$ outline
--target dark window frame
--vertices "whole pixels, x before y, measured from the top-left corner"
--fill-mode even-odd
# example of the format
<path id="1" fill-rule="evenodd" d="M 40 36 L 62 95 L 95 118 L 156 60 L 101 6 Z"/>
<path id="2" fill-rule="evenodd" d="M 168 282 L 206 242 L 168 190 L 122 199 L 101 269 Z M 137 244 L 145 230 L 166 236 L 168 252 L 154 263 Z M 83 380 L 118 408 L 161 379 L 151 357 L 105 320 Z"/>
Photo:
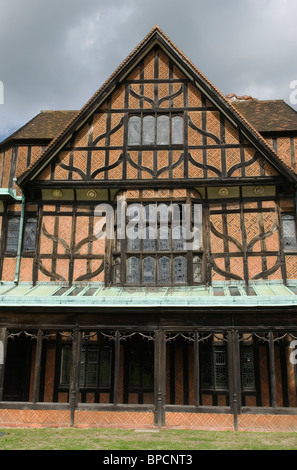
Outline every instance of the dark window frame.
<path id="1" fill-rule="evenodd" d="M 29 216 L 25 218 L 25 222 L 24 227 L 22 245 L 22 251 L 25 253 L 30 253 L 35 252 L 37 241 L 38 217 L 31 217 Z M 34 240 L 33 245 L 27 245 L 27 237 L 30 237 L 30 234 L 28 232 L 29 224 L 32 224 L 33 222 L 35 226 L 34 233 Z"/>
<path id="2" fill-rule="evenodd" d="M 20 215 L 9 215 L 7 219 L 7 223 L 5 237 L 5 254 L 10 255 L 14 255 L 18 252 L 19 234 L 21 219 Z M 29 215 L 25 217 L 22 238 L 22 253 L 27 254 L 35 253 L 37 241 L 38 218 L 35 216 L 29 216 Z M 34 248 L 33 246 L 29 248 L 26 245 L 26 241 L 27 231 L 30 223 L 34 222 L 35 227 L 34 234 Z M 11 221 L 18 221 L 18 228 L 16 231 L 17 234 L 14 238 L 11 234 L 12 227 L 10 228 Z M 13 246 L 8 246 L 9 239 L 15 238 Z"/>
<path id="3" fill-rule="evenodd" d="M 144 249 L 143 240 L 139 239 L 139 249 L 134 249 L 129 246 L 129 242 L 127 238 L 115 242 L 112 252 L 112 270 L 111 281 L 113 285 L 123 285 L 131 287 L 137 286 L 146 287 L 167 287 L 197 285 L 202 285 L 205 281 L 205 270 L 203 254 L 203 237 L 201 233 L 201 245 L 196 249 L 188 250 L 187 248 L 175 247 L 171 231 L 170 238 L 170 246 L 168 250 L 162 249 L 158 246 L 158 240 L 154 240 L 155 244 L 155 249 Z M 129 202 L 128 205 L 139 204 L 143 206 L 152 205 L 158 208 L 161 204 L 169 207 L 173 204 L 181 206 L 187 201 L 179 201 L 159 200 L 157 201 L 137 201 Z M 155 260 L 154 279 L 152 282 L 144 281 L 144 268 L 143 263 L 149 258 Z M 139 261 L 138 279 L 135 278 L 134 282 L 128 280 L 129 260 L 136 257 Z M 164 281 L 160 280 L 160 261 L 163 258 L 169 259 L 170 276 Z M 179 269 L 177 265 L 182 259 L 185 266 L 184 273 L 178 273 Z M 160 227 L 159 220 L 154 230 L 156 230 Z M 172 218 L 168 225 L 171 230 L 172 225 Z M 203 222 L 203 215 L 201 215 L 201 225 Z M 150 226 L 147 222 L 145 229 Z M 191 201 L 192 205 L 196 201 Z M 201 202 L 198 203 L 202 206 Z"/>
<path id="4" fill-rule="evenodd" d="M 138 396 L 138 404 L 144 404 L 144 394 L 154 394 L 154 342 L 148 342 L 144 339 L 137 338 L 129 342 L 126 342 L 124 346 L 124 382 L 123 384 L 124 388 L 123 393 L 124 403 L 129 403 L 129 393 L 134 394 Z"/>
<path id="5" fill-rule="evenodd" d="M 202 345 L 201 344 L 200 357 L 201 390 L 202 394 L 225 393 L 229 392 L 228 350 L 227 345 L 222 342 L 216 342 L 212 341 Z M 222 364 L 225 368 L 225 375 L 223 380 L 220 376 L 219 378 L 218 370 Z M 225 363 L 218 364 L 218 358 L 223 357 Z"/>
<path id="6" fill-rule="evenodd" d="M 297 250 L 297 231 L 296 214 L 291 212 L 285 212 L 281 214 L 282 232 L 283 246 L 283 250 L 286 252 L 296 252 Z M 292 237 L 284 232 L 288 231 L 288 226 L 286 229 L 286 225 L 285 222 L 287 221 L 291 221 L 294 233 Z"/>
<path id="7" fill-rule="evenodd" d="M 128 117 L 128 148 L 132 149 L 140 147 L 149 148 L 149 147 L 153 148 L 160 147 L 160 148 L 167 147 L 179 148 L 184 145 L 184 114 L 176 112 L 166 112 L 165 110 L 156 112 L 154 111 L 135 113 L 131 113 Z M 169 127 L 168 125 L 169 135 L 168 142 L 158 142 L 159 131 L 158 130 L 158 123 L 162 117 L 167 117 L 169 121 Z M 131 142 L 130 133 L 130 126 L 131 118 L 137 118 L 139 121 L 139 134 L 136 142 Z M 148 118 L 152 117 L 154 121 L 154 125 L 152 131 L 152 135 L 153 139 L 145 143 L 144 129 L 144 125 Z M 179 131 L 181 139 L 175 142 L 174 132 L 174 128 L 173 126 L 175 118 L 179 118 L 181 121 L 181 127 Z"/>
<path id="8" fill-rule="evenodd" d="M 85 403 L 87 398 L 87 394 L 90 393 L 94 394 L 96 403 L 100 401 L 98 396 L 102 393 L 109 394 L 109 402 L 113 402 L 114 382 L 114 362 L 115 358 L 114 345 L 107 341 L 103 340 L 90 340 L 82 342 L 80 357 L 81 359 L 80 368 L 79 391 L 81 395 L 81 402 Z M 58 401 L 58 393 L 67 393 L 69 396 L 72 359 L 72 344 L 67 341 L 59 340 L 56 355 L 55 388 L 55 400 Z M 97 366 L 96 377 L 97 383 L 95 384 L 88 383 L 87 377 L 90 370 L 89 365 L 91 364 L 89 360 L 91 347 L 97 349 Z M 109 368 L 109 384 L 100 382 L 103 364 L 102 359 L 102 352 L 108 347 L 110 357 Z M 85 367 L 81 367 L 83 363 Z M 63 362 L 65 359 L 66 363 Z"/>
<path id="9" fill-rule="evenodd" d="M 16 254 L 18 249 L 19 234 L 20 226 L 20 216 L 13 215 L 9 215 L 7 219 L 7 223 L 5 241 L 5 253 L 8 254 Z M 10 227 L 11 224 L 14 223 L 16 224 L 16 221 L 18 221 L 18 229 L 14 231 L 13 227 Z M 13 236 L 12 232 L 15 231 L 17 235 L 13 237 Z M 12 243 L 11 241 L 13 238 L 14 242 Z"/>

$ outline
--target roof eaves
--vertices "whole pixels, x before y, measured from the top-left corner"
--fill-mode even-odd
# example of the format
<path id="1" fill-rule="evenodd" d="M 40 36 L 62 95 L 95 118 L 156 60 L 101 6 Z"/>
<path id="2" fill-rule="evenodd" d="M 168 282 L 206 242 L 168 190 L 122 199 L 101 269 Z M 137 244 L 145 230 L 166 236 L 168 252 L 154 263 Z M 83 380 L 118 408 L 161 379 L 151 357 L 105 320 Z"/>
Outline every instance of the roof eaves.
<path id="1" fill-rule="evenodd" d="M 88 119 L 89 115 L 93 112 L 93 108 L 97 108 L 106 98 L 112 91 L 115 88 L 116 84 L 111 87 L 116 78 L 138 53 L 142 50 L 149 41 L 153 42 L 153 37 L 160 30 L 158 26 L 155 26 L 148 34 L 125 59 L 88 101 L 78 113 L 54 139 L 45 150 L 36 163 L 27 168 L 25 172 L 20 177 L 18 181 L 19 185 L 23 185 L 36 167 L 36 171 L 30 179 L 34 178 L 42 169 L 42 162 L 46 160 L 48 156 L 52 153 L 52 157 L 57 153 L 64 144 L 64 140 L 72 134 L 78 124 L 83 125 Z"/>
<path id="2" fill-rule="evenodd" d="M 39 159 L 20 176 L 18 183 L 21 187 L 29 180 L 34 179 L 42 170 L 51 158 L 61 149 L 65 142 L 72 134 L 76 128 L 82 126 L 88 119 L 91 113 L 105 100 L 107 96 L 117 85 L 120 81 L 119 76 L 122 80 L 128 72 L 132 62 L 136 57 L 148 52 L 147 47 L 148 43 L 152 47 L 157 43 L 166 48 L 167 53 L 173 54 L 179 65 L 184 63 L 187 67 L 182 67 L 198 88 L 203 88 L 203 91 L 211 101 L 214 101 L 219 108 L 236 127 L 243 126 L 247 131 L 247 137 L 260 152 L 265 154 L 272 165 L 276 166 L 277 170 L 282 173 L 285 169 L 286 176 L 297 183 L 297 175 L 292 170 L 278 155 L 262 136 L 249 122 L 226 98 L 200 71 L 190 60 L 170 39 L 157 25 L 148 34 L 124 60 L 115 71 L 97 91 L 72 120 L 68 123 L 62 132 L 53 139 Z"/>

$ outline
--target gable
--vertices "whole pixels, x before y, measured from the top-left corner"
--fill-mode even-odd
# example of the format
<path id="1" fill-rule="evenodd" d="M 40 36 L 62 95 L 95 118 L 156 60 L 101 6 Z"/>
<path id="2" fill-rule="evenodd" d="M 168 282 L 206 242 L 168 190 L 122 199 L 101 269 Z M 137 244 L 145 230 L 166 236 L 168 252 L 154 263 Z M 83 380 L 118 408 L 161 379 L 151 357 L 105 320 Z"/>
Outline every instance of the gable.
<path id="1" fill-rule="evenodd" d="M 71 183 L 122 182 L 150 181 L 189 180 L 200 182 L 220 180 L 227 182 L 236 178 L 268 178 L 284 175 L 294 181 L 296 177 L 287 166 L 282 163 L 274 152 L 254 129 L 240 116 L 233 106 L 223 100 L 221 94 L 206 81 L 202 75 L 189 75 L 189 65 L 183 57 L 176 58 L 178 51 L 172 47 L 171 43 L 164 48 L 165 37 L 157 30 L 159 41 L 150 41 L 142 51 L 138 51 L 137 61 L 130 59 L 128 73 L 126 61 L 122 75 L 109 85 L 110 90 L 96 108 L 93 103 L 88 112 L 88 105 L 76 119 L 76 128 L 57 139 L 40 160 L 36 166 L 20 178 L 21 184 L 34 180 L 40 184 L 44 181 Z M 143 142 L 144 136 L 142 129 L 147 128 L 157 136 L 159 116 L 165 116 L 169 124 L 169 138 L 161 143 L 154 139 L 147 142 Z M 139 120 L 137 125 L 141 134 L 132 141 L 129 129 L 129 119 L 133 116 Z M 174 142 L 173 130 L 175 117 L 180 117 L 181 126 L 179 140 Z M 147 125 L 145 120 L 150 116 L 151 124 Z M 99 96 L 104 96 L 104 89 Z"/>

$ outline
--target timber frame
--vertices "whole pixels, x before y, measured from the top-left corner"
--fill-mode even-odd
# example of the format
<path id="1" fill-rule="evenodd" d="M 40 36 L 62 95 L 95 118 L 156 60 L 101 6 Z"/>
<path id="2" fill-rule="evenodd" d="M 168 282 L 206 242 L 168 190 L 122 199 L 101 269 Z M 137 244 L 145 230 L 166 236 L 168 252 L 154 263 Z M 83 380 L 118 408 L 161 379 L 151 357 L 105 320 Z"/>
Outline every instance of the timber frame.
<path id="1" fill-rule="evenodd" d="M 6 411 L 33 410 L 67 412 L 67 426 L 90 425 L 89 417 L 80 423 L 80 412 L 96 412 L 98 418 L 108 412 L 148 416 L 146 425 L 164 427 L 179 417 L 178 425 L 183 426 L 189 416 L 200 425 L 199 415 L 232 420 L 232 430 L 244 429 L 244 420 L 253 415 L 293 417 L 293 429 L 297 428 L 297 373 L 293 350 L 297 335 L 297 117 L 281 103 L 234 102 L 222 95 L 157 26 L 151 31 L 80 111 L 54 111 L 41 113 L 0 145 L 0 211 L 1 229 L 0 254 L 0 426 Z M 150 205 L 167 207 L 188 205 L 193 223 L 193 206 L 199 206 L 201 243 L 196 247 L 174 246 L 172 237 L 165 249 L 156 238 L 154 248 L 129 245 L 128 235 L 120 240 L 97 237 L 97 223 L 118 230 L 118 222 L 95 210 L 107 204 L 115 215 L 119 199 L 124 202 L 125 211 L 135 203 L 146 209 Z M 279 109 L 279 124 L 269 122 L 270 109 Z M 160 277 L 161 259 L 167 267 L 167 279 Z M 172 218 L 167 233 L 171 233 Z"/>
<path id="2" fill-rule="evenodd" d="M 50 324 L 40 324 L 38 317 L 34 312 L 20 314 L 16 307 L 15 322 L 8 328 L 0 328 L 1 338 L 5 343 L 22 334 L 30 338 L 36 345 L 34 383 L 32 401 L 10 403 L 0 400 L 0 409 L 6 408 L 44 410 L 48 409 L 71 410 L 70 426 L 75 423 L 75 410 L 149 411 L 154 413 L 154 424 L 161 427 L 166 425 L 166 413 L 175 412 L 184 413 L 232 413 L 234 420 L 234 429 L 238 430 L 238 416 L 242 414 L 297 414 L 297 407 L 280 406 L 277 402 L 276 365 L 274 359 L 274 348 L 283 341 L 286 335 L 296 338 L 297 326 L 293 310 L 276 307 L 255 308 L 251 317 L 248 308 L 237 309 L 233 312 L 224 312 L 218 307 L 200 312 L 192 309 L 182 312 L 188 317 L 187 327 L 181 321 L 180 308 L 163 309 L 147 308 L 125 315 L 127 323 L 123 324 L 119 317 L 117 309 L 113 312 L 109 307 L 105 313 L 101 308 L 99 315 L 95 313 L 93 308 L 82 314 L 71 308 L 71 319 L 64 309 L 60 315 L 56 310 L 44 309 L 43 316 L 45 321 L 50 320 Z M 110 403 L 79 403 L 79 391 L 77 386 L 79 374 L 81 345 L 84 335 L 100 331 L 114 347 L 113 380 L 112 399 Z M 153 343 L 154 353 L 154 400 L 152 404 L 124 404 L 119 399 L 120 345 L 134 336 Z M 201 345 L 209 335 L 224 335 L 228 354 L 228 366 L 229 386 L 227 396 L 226 406 L 205 406 L 201 402 L 199 367 L 199 350 Z M 243 402 L 243 395 L 239 378 L 239 347 L 244 340 L 243 332 L 249 339 L 252 335 L 268 347 L 269 377 L 270 388 L 269 397 L 269 406 L 246 406 Z M 44 374 L 42 370 L 42 354 L 53 332 L 60 331 L 72 344 L 72 355 L 71 378 L 69 386 L 68 403 L 43 402 L 41 391 L 43 386 L 40 379 Z M 166 347 L 179 338 L 185 343 L 193 345 L 194 357 L 194 399 L 192 404 L 182 405 L 171 404 L 166 392 Z M 1 395 L 3 395 L 4 368 L 0 368 Z M 288 404 L 288 391 L 284 386 L 283 395 L 283 402 Z M 259 326 L 257 319 L 260 315 L 265 326 Z M 143 320 L 133 325 L 135 316 Z M 106 312 L 109 316 L 109 324 L 106 324 Z M 2 312 L 1 321 L 5 321 L 5 316 Z"/>

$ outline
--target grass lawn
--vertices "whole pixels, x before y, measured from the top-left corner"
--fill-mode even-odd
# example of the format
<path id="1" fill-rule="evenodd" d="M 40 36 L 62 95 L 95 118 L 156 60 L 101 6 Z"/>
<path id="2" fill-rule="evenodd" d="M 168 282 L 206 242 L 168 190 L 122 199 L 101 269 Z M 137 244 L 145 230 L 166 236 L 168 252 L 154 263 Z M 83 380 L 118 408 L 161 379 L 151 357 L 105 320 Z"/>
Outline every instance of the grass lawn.
<path id="1" fill-rule="evenodd" d="M 11 429 L 2 428 L 0 432 L 0 450 L 87 450 L 124 451 L 128 450 L 175 451 L 185 450 L 189 451 L 202 450 L 297 450 L 297 433 L 284 433 L 278 432 L 268 433 L 199 431 L 187 430 L 133 430 L 111 429 L 51 429 L 47 428 L 37 429 Z"/>

